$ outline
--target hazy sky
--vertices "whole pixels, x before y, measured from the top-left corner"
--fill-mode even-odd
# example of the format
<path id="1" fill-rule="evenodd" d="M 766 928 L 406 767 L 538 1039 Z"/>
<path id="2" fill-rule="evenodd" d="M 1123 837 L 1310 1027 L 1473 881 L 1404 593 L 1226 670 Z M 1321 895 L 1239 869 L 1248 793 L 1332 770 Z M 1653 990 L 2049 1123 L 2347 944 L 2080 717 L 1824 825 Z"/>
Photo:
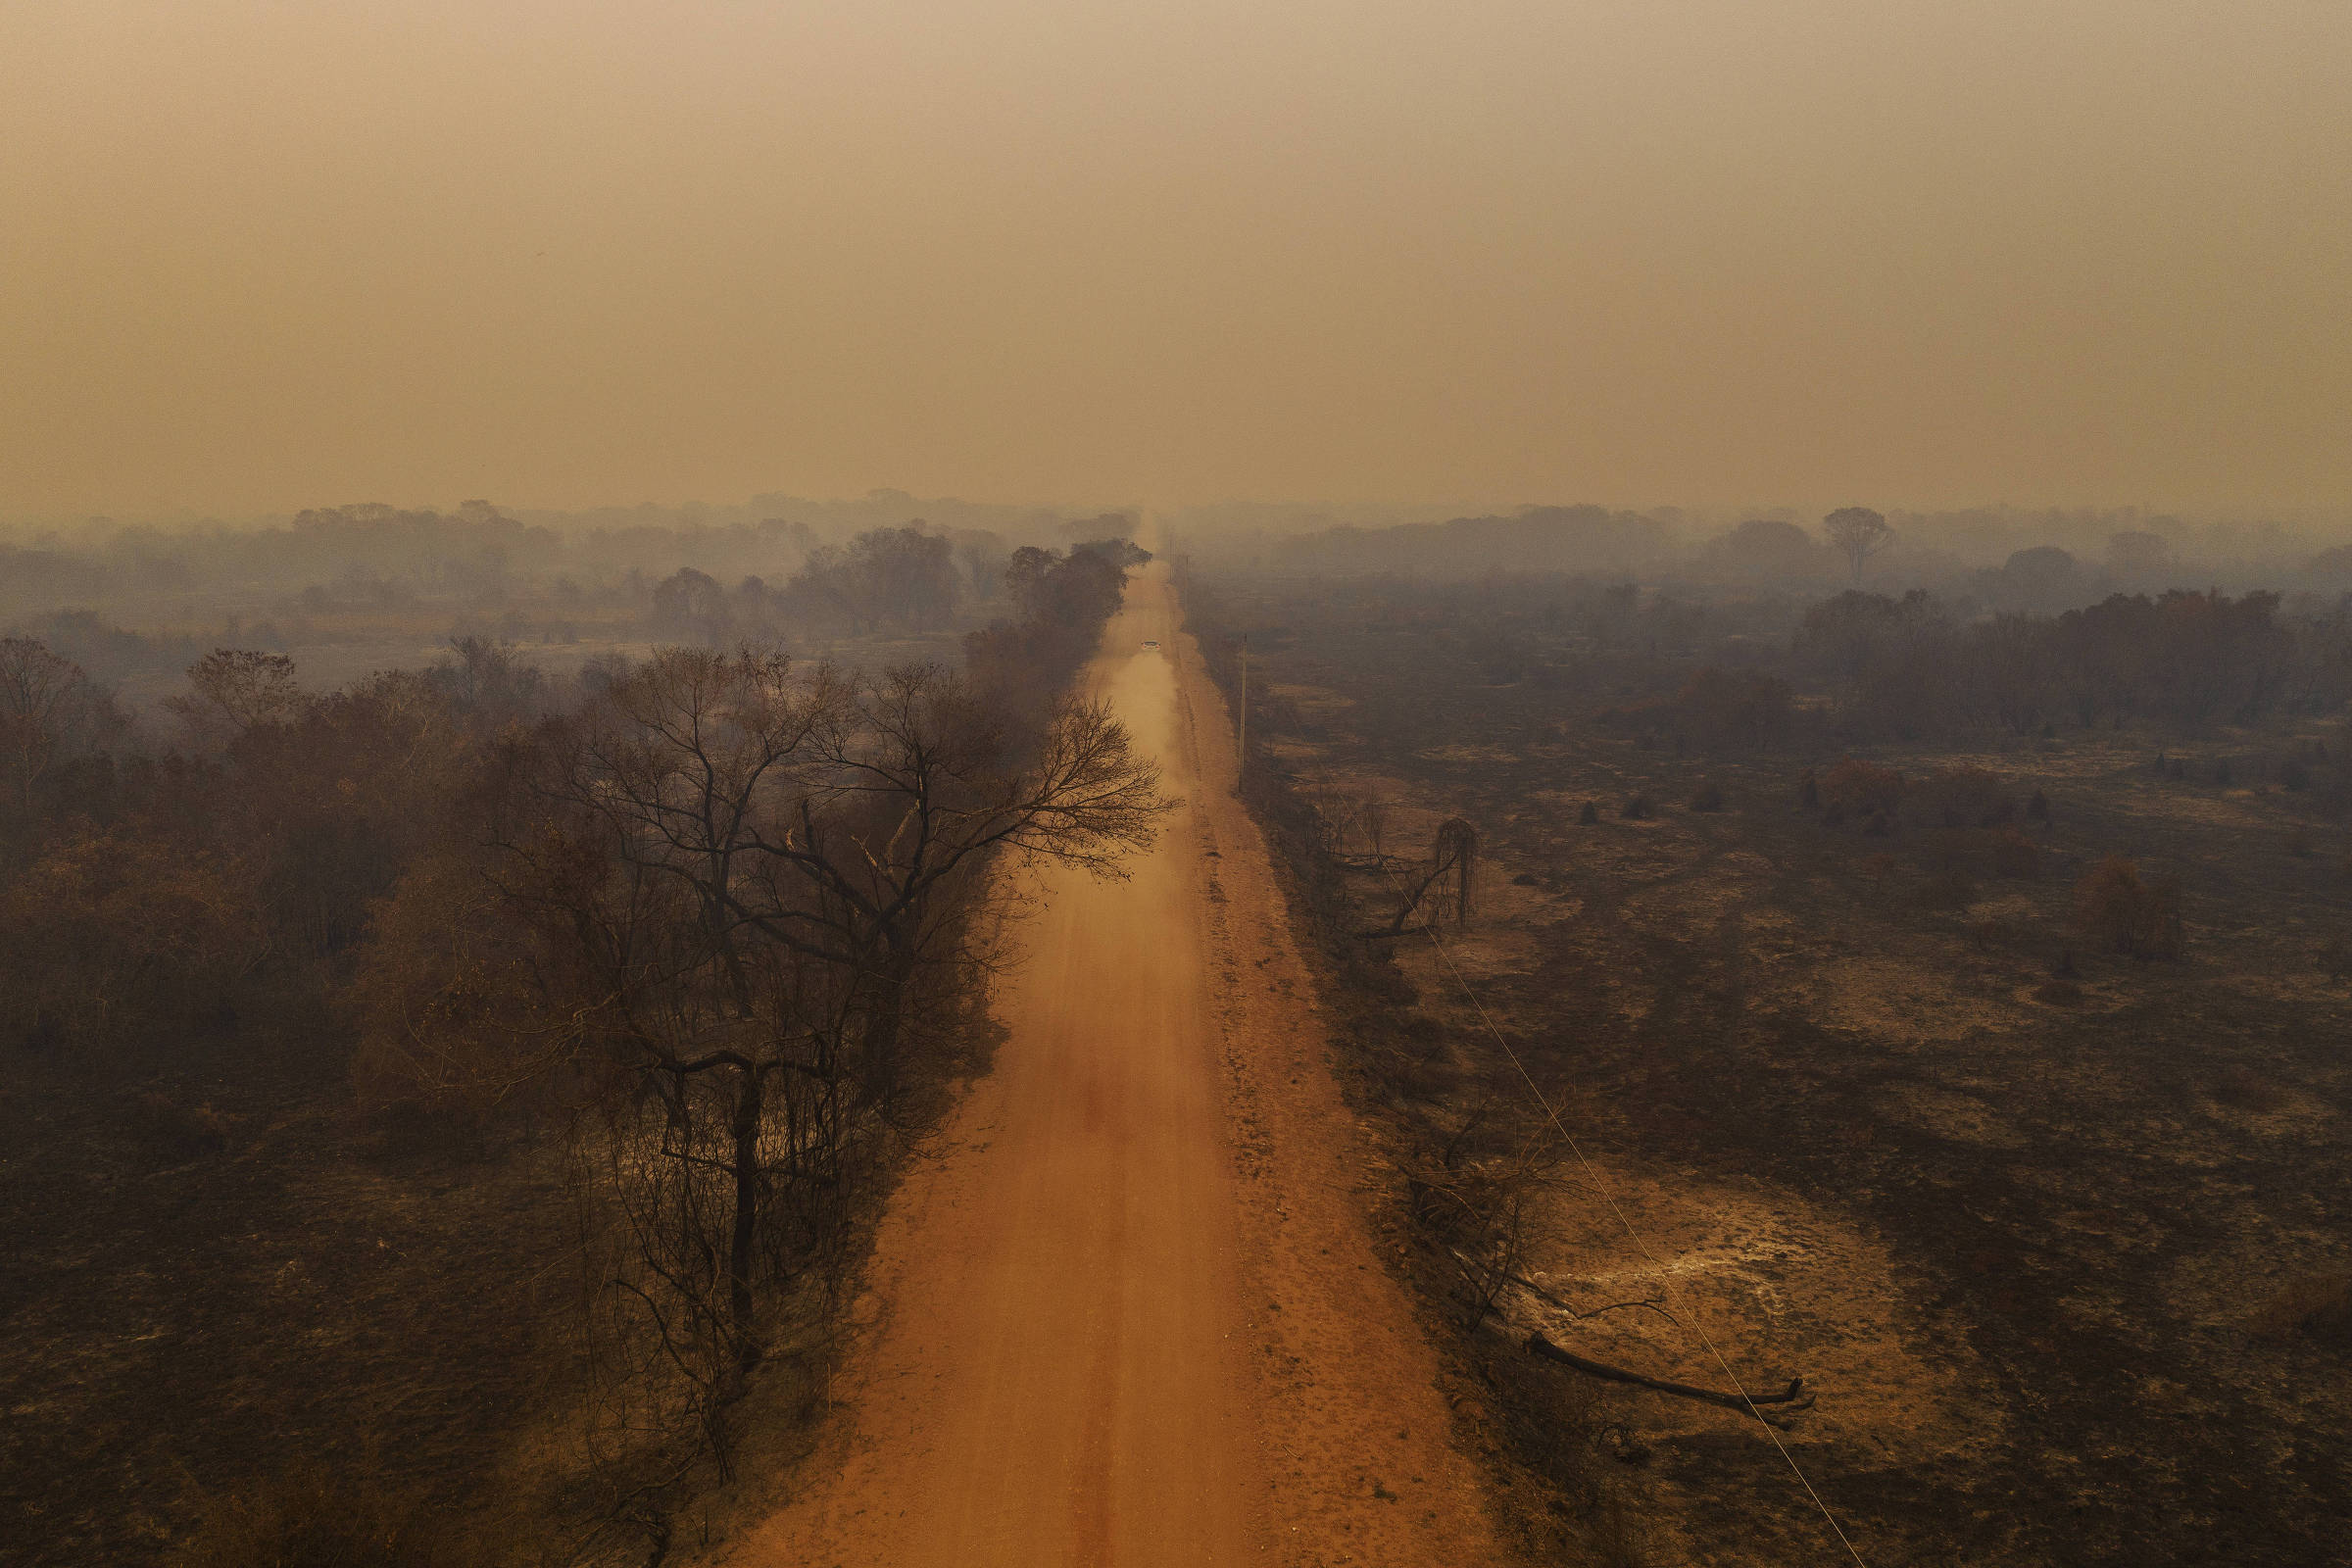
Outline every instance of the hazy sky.
<path id="1" fill-rule="evenodd" d="M 1492 500 L 2352 504 L 2352 3 L 2339 0 L 6 0 L 0 39 L 0 514 L 277 509 L 360 500 L 560 505 L 901 488 L 1003 500 L 1174 501 L 1230 497 Z"/>

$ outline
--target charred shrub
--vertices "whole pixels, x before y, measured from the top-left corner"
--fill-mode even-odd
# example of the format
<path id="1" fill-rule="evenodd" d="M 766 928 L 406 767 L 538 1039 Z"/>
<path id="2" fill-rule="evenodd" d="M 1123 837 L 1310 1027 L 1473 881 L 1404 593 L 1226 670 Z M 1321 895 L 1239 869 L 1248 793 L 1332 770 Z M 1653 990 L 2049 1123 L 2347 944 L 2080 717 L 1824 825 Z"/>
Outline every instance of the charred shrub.
<path id="1" fill-rule="evenodd" d="M 1987 952 L 2017 949 L 2027 940 L 2028 930 L 2020 921 L 1995 916 L 1987 916 L 1971 921 L 1967 928 L 1970 941 L 1979 951 Z"/>
<path id="2" fill-rule="evenodd" d="M 1514 1361 L 1507 1376 L 1495 1382 L 1497 1412 L 1515 1439 L 1518 1451 L 1530 1457 L 1544 1478 L 1575 1500 L 1592 1501 L 1597 1478 L 1594 1463 L 1603 1427 L 1603 1396 L 1591 1380 L 1545 1367 L 1539 1370 Z"/>
<path id="3" fill-rule="evenodd" d="M 1934 909 L 1957 910 L 1965 907 L 1977 898 L 1977 890 L 1966 864 L 1967 837 L 1960 831 L 1947 831 L 1936 835 L 1929 844 L 1925 859 L 1928 878 L 1918 891 L 1917 898 L 1922 906 Z"/>
<path id="4" fill-rule="evenodd" d="M 2017 807 L 2004 780 L 1987 769 L 1964 764 L 1934 775 L 1909 792 L 1921 822 L 1950 828 L 1971 826 L 1993 827 L 2014 819 Z"/>
<path id="5" fill-rule="evenodd" d="M 486 1544 L 457 1542 L 425 1500 L 366 1479 L 334 1472 L 319 1462 L 310 1460 L 277 1479 L 245 1492 L 205 1500 L 193 1531 L 169 1560 L 172 1568 L 466 1568 L 484 1560 L 473 1553 Z"/>
<path id="6" fill-rule="evenodd" d="M 206 1103 L 188 1107 L 164 1093 L 151 1091 L 138 1094 L 129 1104 L 128 1115 L 129 1128 L 142 1147 L 155 1156 L 185 1159 L 223 1152 L 232 1130 L 232 1119 Z"/>
<path id="7" fill-rule="evenodd" d="M 2304 1278 L 2287 1285 L 2256 1311 L 2251 1325 L 2257 1337 L 2273 1340 L 2307 1339 L 2336 1349 L 2352 1349 L 2352 1273 L 2336 1272 Z"/>
<path id="8" fill-rule="evenodd" d="M 2215 1102 L 2238 1108 L 2267 1113 L 2280 1108 L 2286 1102 L 2286 1096 L 2273 1082 L 2243 1063 L 2232 1063 L 2217 1071 L 2211 1081 L 2209 1091 Z"/>
<path id="9" fill-rule="evenodd" d="M 1847 758 L 1833 767 L 1819 783 L 1820 798 L 1828 808 L 1845 812 L 1866 813 L 1891 812 L 1900 804 L 1906 789 L 1904 778 L 1898 771 Z"/>
<path id="10" fill-rule="evenodd" d="M 2000 829 L 1993 837 L 1990 844 L 1991 862 L 1996 875 L 2006 878 L 2021 879 L 2035 877 L 2041 868 L 2042 851 L 2033 840 L 2014 827 Z"/>
<path id="11" fill-rule="evenodd" d="M 2114 950 L 2141 958 L 2178 956 L 2181 946 L 2180 897 L 2179 883 L 2169 878 L 2143 880 L 2132 860 L 2113 855 L 2091 870 L 2076 887 L 2076 921 L 2082 931 L 2107 942 Z"/>
<path id="12" fill-rule="evenodd" d="M 1735 672 L 1709 665 L 1692 676 L 1680 693 L 1676 705 L 1682 716 L 1696 733 L 1702 746 L 1717 750 L 1766 747 L 1785 738 L 1790 725 L 1791 693 L 1787 683 L 1768 675 Z"/>
<path id="13" fill-rule="evenodd" d="M 1977 898 L 1977 887 L 1957 866 L 1933 872 L 1921 887 L 1917 896 L 1922 906 L 1930 909 L 1955 910 L 1964 908 Z"/>

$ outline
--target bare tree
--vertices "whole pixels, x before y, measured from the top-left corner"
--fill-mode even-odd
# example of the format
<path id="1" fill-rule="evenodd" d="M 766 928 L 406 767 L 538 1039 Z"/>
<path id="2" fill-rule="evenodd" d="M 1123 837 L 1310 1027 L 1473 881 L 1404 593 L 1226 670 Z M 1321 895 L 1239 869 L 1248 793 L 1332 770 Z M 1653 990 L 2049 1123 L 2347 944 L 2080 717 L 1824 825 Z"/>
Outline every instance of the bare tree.
<path id="1" fill-rule="evenodd" d="M 1389 927 L 1358 933 L 1366 938 L 1399 935 L 1435 888 L 1450 877 L 1452 881 L 1454 911 L 1457 926 L 1466 924 L 1473 901 L 1478 839 L 1475 827 L 1457 816 L 1441 823 L 1434 838 L 1428 866 L 1415 884 L 1397 886 L 1404 897 Z"/>
<path id="2" fill-rule="evenodd" d="M 79 666 L 29 637 L 0 637 L 0 750 L 5 752 L 14 796 L 27 820 L 32 814 L 35 787 L 77 740 L 84 739 L 112 709 L 104 696 L 90 683 Z"/>
<path id="3" fill-rule="evenodd" d="M 1848 560 L 1852 568 L 1854 582 L 1859 586 L 1867 560 L 1892 541 L 1893 531 L 1883 514 L 1868 508 L 1846 507 L 1830 513 L 1824 519 L 1824 531 L 1831 545 Z"/>
<path id="4" fill-rule="evenodd" d="M 295 679 L 295 663 L 289 657 L 252 650 L 218 648 L 187 668 L 190 692 L 167 699 L 164 705 L 209 743 L 223 742 L 265 723 L 288 717 L 300 708 L 303 698 Z"/>
<path id="5" fill-rule="evenodd" d="M 1155 772 L 1103 707 L 1064 701 L 1039 731 L 1015 729 L 959 679 L 929 664 L 867 679 L 763 653 L 668 649 L 616 681 L 601 700 L 506 746 L 488 789 L 481 877 L 493 946 L 467 959 L 427 951 L 416 983 L 372 982 L 371 1035 L 383 1049 L 455 1085 L 470 1057 L 494 1089 L 559 1061 L 602 1089 L 589 1152 L 633 1243 L 610 1273 L 609 1288 L 641 1312 L 716 1446 L 726 1446 L 720 1417 L 771 1345 L 775 1306 L 836 1252 L 857 1164 L 899 1089 L 902 1062 L 971 995 L 990 958 L 983 916 L 1023 868 L 1053 861 L 1117 877 L 1122 858 L 1152 841 L 1160 812 Z M 436 926 L 394 909 L 383 925 L 413 934 Z"/>

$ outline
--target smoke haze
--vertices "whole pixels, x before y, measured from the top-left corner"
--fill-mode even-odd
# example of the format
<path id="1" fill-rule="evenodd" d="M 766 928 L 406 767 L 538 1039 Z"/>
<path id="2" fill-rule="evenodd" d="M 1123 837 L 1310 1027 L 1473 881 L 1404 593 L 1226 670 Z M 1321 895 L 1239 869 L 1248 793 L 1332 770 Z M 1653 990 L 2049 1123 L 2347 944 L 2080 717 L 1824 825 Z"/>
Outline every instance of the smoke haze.
<path id="1" fill-rule="evenodd" d="M 359 498 L 555 506 L 893 485 L 1004 501 L 1337 497 L 1476 505 L 1527 500 L 2331 506 L 2352 495 L 2352 10 L 2316 0 L 1871 6 L 1844 0 L 1421 5 L 1359 0 L 632 5 L 516 0 L 39 2 L 0 15 L 0 514 L 283 510 Z"/>

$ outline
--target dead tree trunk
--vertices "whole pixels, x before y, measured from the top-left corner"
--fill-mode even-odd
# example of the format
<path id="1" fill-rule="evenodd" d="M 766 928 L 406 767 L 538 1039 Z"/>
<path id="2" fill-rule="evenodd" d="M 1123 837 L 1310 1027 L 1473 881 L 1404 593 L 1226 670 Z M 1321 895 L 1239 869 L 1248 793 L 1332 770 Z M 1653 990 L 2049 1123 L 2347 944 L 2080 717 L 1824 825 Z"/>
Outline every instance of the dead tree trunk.
<path id="1" fill-rule="evenodd" d="M 734 1197 L 729 1252 L 729 1313 L 738 1374 L 749 1375 L 762 1356 L 755 1322 L 755 1278 L 761 1185 L 759 1147 L 763 1105 L 763 1077 L 758 1068 L 741 1069 L 732 1122 Z"/>
<path id="2" fill-rule="evenodd" d="M 1441 824 L 1434 839 L 1429 868 L 1416 884 L 1405 891 L 1404 901 L 1388 928 L 1357 933 L 1366 939 L 1399 936 L 1428 896 L 1450 876 L 1453 880 L 1453 905 L 1457 928 L 1466 923 L 1472 901 L 1478 835 L 1469 822 L 1457 817 Z"/>
<path id="3" fill-rule="evenodd" d="M 1744 1395 L 1705 1389 L 1657 1379 L 1574 1354 L 1550 1342 L 1543 1333 L 1531 1333 L 1525 1345 L 1530 1352 L 1542 1358 L 1567 1365 L 1592 1376 L 1726 1407 L 1744 1413 L 1754 1413 L 1752 1406 L 1788 1404 L 1792 1409 L 1810 1408 L 1813 1396 L 1802 1392 L 1802 1378 L 1791 1378 L 1785 1391 L 1775 1394 Z"/>
<path id="4" fill-rule="evenodd" d="M 1449 870 L 1454 876 L 1455 913 L 1457 928 L 1466 924 L 1472 902 L 1477 851 L 1477 832 L 1465 819 L 1457 817 L 1447 820 L 1439 827 L 1432 855 L 1441 876 Z"/>

